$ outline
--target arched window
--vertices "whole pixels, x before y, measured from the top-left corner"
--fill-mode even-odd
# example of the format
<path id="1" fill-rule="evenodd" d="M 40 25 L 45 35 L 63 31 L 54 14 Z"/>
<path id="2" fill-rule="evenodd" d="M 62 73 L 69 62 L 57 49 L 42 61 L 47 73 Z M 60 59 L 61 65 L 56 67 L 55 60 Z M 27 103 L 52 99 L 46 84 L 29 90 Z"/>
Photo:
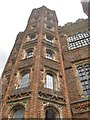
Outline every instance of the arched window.
<path id="1" fill-rule="evenodd" d="M 31 27 L 31 29 L 35 29 L 39 26 L 37 24 L 33 24 Z M 36 36 L 35 35 L 35 37 L 36 37 Z"/>
<path id="2" fill-rule="evenodd" d="M 28 87 L 29 83 L 29 73 L 25 73 L 21 75 L 21 79 L 19 83 L 18 88 L 23 88 Z"/>
<path id="3" fill-rule="evenodd" d="M 52 43 L 54 39 L 54 37 L 47 34 L 46 35 L 46 41 L 51 42 Z"/>
<path id="4" fill-rule="evenodd" d="M 47 88 L 57 91 L 57 78 L 56 74 L 51 71 L 47 71 L 45 77 L 45 82 L 44 87 Z"/>
<path id="5" fill-rule="evenodd" d="M 54 59 L 54 53 L 50 50 L 46 50 L 46 58 L 50 59 Z"/>
<path id="6" fill-rule="evenodd" d="M 33 50 L 28 50 L 27 53 L 26 58 L 30 58 L 33 57 Z"/>
<path id="7" fill-rule="evenodd" d="M 29 34 L 25 37 L 25 39 L 26 37 L 25 42 L 36 40 L 36 33 L 32 33 L 34 34 Z M 31 28 L 31 29 L 36 28 L 36 25 L 33 25 Z"/>
<path id="8" fill-rule="evenodd" d="M 19 119 L 20 120 L 20 117 L 21 118 L 25 117 L 22 115 L 24 115 L 24 111 L 22 109 L 18 109 L 14 112 L 13 117 L 14 118 L 19 118 Z"/>
<path id="9" fill-rule="evenodd" d="M 49 107 L 45 108 L 45 120 L 53 120 L 60 119 L 59 112 L 55 109 L 52 107 Z"/>
<path id="10" fill-rule="evenodd" d="M 46 78 L 46 82 L 45 80 L 46 84 L 45 82 L 45 87 L 50 89 L 54 89 L 54 78 L 51 74 L 47 73 Z"/>
<path id="11" fill-rule="evenodd" d="M 31 49 L 23 50 L 22 55 L 23 56 L 22 59 L 25 59 L 33 57 L 34 49 L 32 47 Z"/>
<path id="12" fill-rule="evenodd" d="M 36 33 L 33 33 L 30 37 L 32 41 L 36 39 Z M 34 27 L 35 27 L 35 26 L 34 25 Z"/>
<path id="13" fill-rule="evenodd" d="M 45 28 L 51 31 L 54 31 L 54 27 L 52 25 L 46 24 L 45 23 Z"/>
<path id="14" fill-rule="evenodd" d="M 45 117 L 46 115 L 45 120 L 51 119 L 50 118 L 54 120 L 56 119 L 56 112 L 52 109 L 48 109 L 47 108 L 46 113 Z"/>
<path id="15" fill-rule="evenodd" d="M 13 108 L 9 114 L 8 120 L 9 118 L 9 120 L 13 118 L 15 120 L 19 120 L 17 119 L 22 120 L 23 120 L 24 116 L 24 111 L 25 113 L 24 107 L 20 106 L 17 106 Z"/>

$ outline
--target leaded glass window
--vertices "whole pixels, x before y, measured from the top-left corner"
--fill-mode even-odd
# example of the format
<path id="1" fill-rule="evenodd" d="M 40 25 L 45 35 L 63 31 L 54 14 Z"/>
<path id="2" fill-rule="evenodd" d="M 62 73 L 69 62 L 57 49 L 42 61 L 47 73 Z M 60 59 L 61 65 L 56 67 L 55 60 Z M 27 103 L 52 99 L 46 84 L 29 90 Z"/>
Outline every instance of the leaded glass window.
<path id="1" fill-rule="evenodd" d="M 54 78 L 51 74 L 47 74 L 46 76 L 46 80 L 45 87 L 51 89 L 55 88 L 54 87 Z"/>
<path id="2" fill-rule="evenodd" d="M 74 35 L 68 37 L 67 42 L 68 42 L 68 46 L 70 50 L 74 49 L 85 46 L 90 44 L 90 37 L 89 32 L 84 32 L 82 33 L 78 33 Z"/>
<path id="3" fill-rule="evenodd" d="M 82 64 L 81 64 L 77 66 L 77 70 L 81 83 L 83 91 L 85 95 L 90 95 L 90 63 L 84 63 Z"/>

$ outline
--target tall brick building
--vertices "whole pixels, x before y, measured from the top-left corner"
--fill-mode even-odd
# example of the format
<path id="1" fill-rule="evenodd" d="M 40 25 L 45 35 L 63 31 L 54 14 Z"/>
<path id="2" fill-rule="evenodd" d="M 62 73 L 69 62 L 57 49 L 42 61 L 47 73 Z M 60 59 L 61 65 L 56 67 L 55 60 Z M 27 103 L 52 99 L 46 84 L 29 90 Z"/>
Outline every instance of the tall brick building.
<path id="1" fill-rule="evenodd" d="M 3 118 L 46 118 L 46 120 L 49 118 L 86 118 L 90 116 L 90 103 L 89 99 L 90 93 L 90 88 L 89 84 L 90 80 L 90 57 L 88 53 L 88 47 L 90 43 L 90 36 L 89 34 L 87 20 L 80 19 L 73 23 L 68 23 L 62 27 L 58 26 L 58 22 L 57 17 L 55 11 L 49 9 L 44 6 L 37 9 L 33 9 L 27 24 L 26 29 L 18 34 L 13 48 L 7 62 L 4 70 L 2 74 L 2 79 L 1 83 L 2 89 L 1 95 L 0 114 Z"/>

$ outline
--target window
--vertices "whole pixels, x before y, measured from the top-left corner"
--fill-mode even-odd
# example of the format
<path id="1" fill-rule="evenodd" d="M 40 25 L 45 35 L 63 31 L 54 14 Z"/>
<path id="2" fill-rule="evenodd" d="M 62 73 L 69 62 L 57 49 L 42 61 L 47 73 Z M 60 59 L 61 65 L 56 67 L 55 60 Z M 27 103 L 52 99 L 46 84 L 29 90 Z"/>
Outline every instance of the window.
<path id="1" fill-rule="evenodd" d="M 32 34 L 30 37 L 32 41 L 36 39 L 36 34 Z"/>
<path id="2" fill-rule="evenodd" d="M 48 17 L 46 17 L 45 20 L 51 23 L 55 21 L 54 20 Z"/>
<path id="3" fill-rule="evenodd" d="M 46 77 L 46 88 L 54 89 L 52 88 L 54 88 L 53 83 L 54 85 L 53 81 L 54 83 L 53 76 L 49 74 L 47 74 Z"/>
<path id="4" fill-rule="evenodd" d="M 55 90 L 57 89 L 57 86 L 56 75 L 55 75 L 52 73 L 48 72 L 46 75 L 45 82 L 45 88 L 47 88 Z"/>
<path id="5" fill-rule="evenodd" d="M 61 115 L 59 115 L 59 112 L 54 108 L 50 106 L 49 105 L 46 109 L 45 107 L 45 120 L 55 120 L 59 119 L 60 120 Z"/>
<path id="6" fill-rule="evenodd" d="M 46 111 L 45 120 L 51 119 L 56 120 L 56 112 L 52 109 L 47 109 Z"/>
<path id="7" fill-rule="evenodd" d="M 23 112 L 25 112 L 21 109 L 19 109 L 15 111 L 13 117 L 14 118 L 19 118 L 19 119 L 20 120 L 20 118 L 24 118 L 23 117 Z"/>
<path id="8" fill-rule="evenodd" d="M 90 44 L 90 37 L 89 32 L 82 32 L 84 33 L 79 33 L 75 35 L 69 36 L 71 37 L 68 37 L 67 41 L 69 46 L 68 46 L 70 50 L 75 49 L 80 47 L 85 46 Z"/>
<path id="9" fill-rule="evenodd" d="M 25 42 L 36 40 L 36 33 L 32 33 L 34 34 L 30 34 L 25 37 L 26 38 Z M 32 30 L 34 26 L 35 27 L 34 25 L 32 28 Z"/>
<path id="10" fill-rule="evenodd" d="M 25 50 L 25 48 L 22 52 L 22 59 L 25 59 L 33 57 L 33 48 L 32 48 Z"/>
<path id="11" fill-rule="evenodd" d="M 52 26 L 47 25 L 46 28 L 50 30 L 52 29 Z"/>
<path id="12" fill-rule="evenodd" d="M 33 50 L 28 50 L 27 53 L 26 58 L 30 58 L 33 57 Z"/>
<path id="13" fill-rule="evenodd" d="M 14 120 L 19 119 L 19 120 L 23 120 L 24 116 L 24 110 L 23 106 L 19 106 L 19 105 L 15 107 L 11 110 L 11 111 L 8 117 L 9 119 L 9 120 L 13 118 Z"/>
<path id="14" fill-rule="evenodd" d="M 46 24 L 46 28 L 49 30 L 54 31 L 54 27 L 51 26 Z"/>
<path id="15" fill-rule="evenodd" d="M 81 83 L 84 94 L 85 95 L 90 95 L 90 88 L 89 84 L 90 80 L 90 63 L 85 63 L 81 64 L 77 66 L 77 70 Z"/>
<path id="16" fill-rule="evenodd" d="M 53 42 L 53 37 L 48 35 L 46 35 L 46 40 L 50 42 Z"/>
<path id="17" fill-rule="evenodd" d="M 33 24 L 31 27 L 31 29 L 33 29 L 37 28 L 37 24 Z"/>
<path id="18" fill-rule="evenodd" d="M 39 20 L 39 16 L 36 16 L 31 19 L 32 22 L 37 21 Z"/>
<path id="19" fill-rule="evenodd" d="M 22 56 L 23 54 L 22 59 L 25 59 L 33 57 L 34 53 L 34 48 L 32 48 L 25 50 L 25 48 L 22 52 Z"/>
<path id="20" fill-rule="evenodd" d="M 29 81 L 29 74 L 27 73 L 23 75 L 22 74 L 21 79 L 19 83 L 18 88 L 23 88 L 28 87 Z"/>
<path id="21" fill-rule="evenodd" d="M 48 14 L 51 18 L 53 15 L 53 13 L 51 11 L 47 11 L 47 16 Z"/>
<path id="22" fill-rule="evenodd" d="M 30 36 L 28 36 L 30 35 L 26 36 L 26 41 L 24 42 L 30 41 Z"/>
<path id="23" fill-rule="evenodd" d="M 46 58 L 51 59 L 53 59 L 54 55 L 53 57 L 54 53 L 50 50 L 46 50 Z"/>

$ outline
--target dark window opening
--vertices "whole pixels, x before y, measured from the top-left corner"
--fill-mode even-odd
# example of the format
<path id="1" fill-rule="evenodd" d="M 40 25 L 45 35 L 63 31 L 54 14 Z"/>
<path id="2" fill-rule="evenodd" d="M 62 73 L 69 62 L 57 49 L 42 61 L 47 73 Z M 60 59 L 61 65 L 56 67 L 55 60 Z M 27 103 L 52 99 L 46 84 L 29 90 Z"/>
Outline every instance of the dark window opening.
<path id="1" fill-rule="evenodd" d="M 46 58 L 51 59 L 53 59 L 53 52 L 50 50 L 46 50 Z"/>
<path id="2" fill-rule="evenodd" d="M 27 55 L 26 58 L 30 58 L 33 57 L 33 50 L 29 50 L 31 51 L 27 51 Z"/>
<path id="3" fill-rule="evenodd" d="M 20 120 L 22 120 L 22 119 L 24 116 L 24 111 L 21 109 L 19 109 L 15 111 L 13 116 L 14 120 L 16 118 Z"/>
<path id="4" fill-rule="evenodd" d="M 56 120 L 56 112 L 52 109 L 47 109 L 46 111 L 45 120 L 50 120 L 48 119 L 52 120 Z"/>
<path id="5" fill-rule="evenodd" d="M 53 37 L 48 35 L 46 35 L 46 40 L 50 42 L 53 42 Z"/>
<path id="6" fill-rule="evenodd" d="M 36 38 L 36 34 L 33 34 L 30 36 L 31 40 L 35 40 Z"/>

